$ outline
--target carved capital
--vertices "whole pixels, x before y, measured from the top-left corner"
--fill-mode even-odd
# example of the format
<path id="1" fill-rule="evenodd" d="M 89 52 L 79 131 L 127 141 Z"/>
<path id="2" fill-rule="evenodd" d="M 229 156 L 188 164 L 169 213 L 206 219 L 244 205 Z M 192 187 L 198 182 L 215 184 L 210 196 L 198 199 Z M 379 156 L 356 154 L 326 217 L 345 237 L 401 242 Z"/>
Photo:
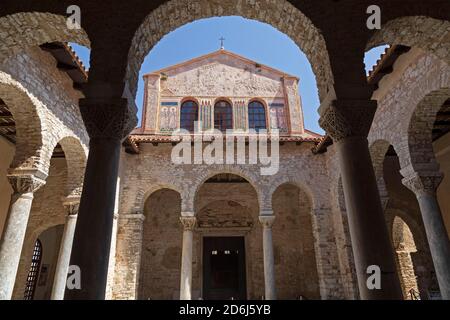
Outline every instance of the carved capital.
<path id="1" fill-rule="evenodd" d="M 65 198 L 63 202 L 63 206 L 66 208 L 68 216 L 73 216 L 77 215 L 79 211 L 80 197 L 78 196 L 70 196 L 66 198 Z"/>
<path id="2" fill-rule="evenodd" d="M 377 108 L 377 102 L 374 100 L 333 100 L 331 104 L 326 107 L 322 113 L 319 122 L 320 125 L 332 138 L 336 142 L 348 137 L 357 136 L 367 137 L 369 131 Z"/>
<path id="3" fill-rule="evenodd" d="M 15 194 L 33 193 L 37 191 L 41 187 L 46 183 L 45 178 L 40 178 L 35 175 L 31 174 L 17 174 L 13 173 L 8 175 L 7 177 L 12 187 Z"/>
<path id="4" fill-rule="evenodd" d="M 110 99 L 99 99 L 88 98 L 79 100 L 80 110 L 85 125 L 90 138 L 110 138 L 122 140 L 136 127 L 137 121 L 136 110 L 128 104 L 128 100 L 124 98 Z"/>
<path id="5" fill-rule="evenodd" d="M 402 179 L 402 183 L 408 188 L 415 193 L 416 196 L 423 195 L 435 195 L 437 189 L 439 185 L 443 179 L 443 174 L 439 173 L 432 175 L 420 175 L 419 173 L 415 173 L 409 176 Z"/>
<path id="6" fill-rule="evenodd" d="M 179 218 L 182 224 L 185 231 L 191 231 L 194 229 L 196 222 L 196 218 L 192 216 L 183 216 Z"/>
<path id="7" fill-rule="evenodd" d="M 261 223 L 264 228 L 271 228 L 273 225 L 275 218 L 275 216 L 273 215 L 260 215 L 259 218 L 260 223 Z"/>

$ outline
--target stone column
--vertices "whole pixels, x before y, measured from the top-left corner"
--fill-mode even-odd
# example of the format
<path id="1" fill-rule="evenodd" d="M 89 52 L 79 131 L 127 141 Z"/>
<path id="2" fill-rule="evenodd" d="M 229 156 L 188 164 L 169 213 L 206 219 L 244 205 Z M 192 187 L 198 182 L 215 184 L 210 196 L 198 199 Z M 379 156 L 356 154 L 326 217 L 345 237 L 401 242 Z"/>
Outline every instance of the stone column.
<path id="1" fill-rule="evenodd" d="M 193 244 L 193 232 L 195 225 L 196 219 L 191 212 L 190 216 L 184 216 L 180 217 L 181 222 L 183 226 L 183 232 L 182 255 L 181 269 L 180 286 L 180 300 L 191 300 L 192 292 L 192 266 Z"/>
<path id="2" fill-rule="evenodd" d="M 433 262 L 442 298 L 446 300 L 450 300 L 450 247 L 449 240 L 438 203 L 436 193 L 437 188 L 442 180 L 442 174 L 423 176 L 416 173 L 404 178 L 402 183 L 415 193 L 419 204 Z"/>
<path id="3" fill-rule="evenodd" d="M 29 217 L 34 193 L 45 183 L 45 174 L 35 172 L 31 174 L 29 173 L 23 174 L 13 173 L 7 176 L 13 189 L 8 214 L 0 244 L 0 300 L 7 300 L 11 299 L 22 250 L 24 240 Z"/>
<path id="4" fill-rule="evenodd" d="M 51 297 L 52 300 L 63 300 L 65 291 L 69 265 L 70 263 L 70 257 L 72 249 L 73 240 L 80 200 L 78 196 L 74 197 L 68 197 L 63 204 L 67 211 L 67 215 L 61 242 L 58 259 L 55 272 Z"/>
<path id="5" fill-rule="evenodd" d="M 89 148 L 89 154 L 86 167 L 82 193 L 76 226 L 70 264 L 79 266 L 81 273 L 81 289 L 66 290 L 65 298 L 70 300 L 77 299 L 105 299 L 113 222 L 121 142 L 135 126 L 136 122 L 135 110 L 130 107 L 127 100 L 123 98 L 107 99 L 88 99 L 80 99 L 80 110 L 88 133 L 90 137 Z"/>
<path id="6" fill-rule="evenodd" d="M 264 268 L 265 292 L 265 300 L 276 300 L 275 274 L 274 254 L 273 250 L 272 229 L 273 222 L 274 224 L 275 217 L 273 213 L 269 215 L 260 215 L 259 219 L 263 227 L 263 246 Z"/>
<path id="7" fill-rule="evenodd" d="M 343 187 L 348 215 L 349 226 L 360 294 L 362 299 L 402 299 L 402 293 L 396 267 L 395 258 L 383 212 L 369 150 L 367 137 L 377 105 L 376 101 L 362 100 L 335 100 L 321 112 L 320 124 L 333 139 L 336 148 L 342 179 Z M 379 267 L 381 284 L 379 288 L 368 286 L 368 282 L 373 283 L 370 278 L 373 274 L 368 267 L 373 265 Z"/>

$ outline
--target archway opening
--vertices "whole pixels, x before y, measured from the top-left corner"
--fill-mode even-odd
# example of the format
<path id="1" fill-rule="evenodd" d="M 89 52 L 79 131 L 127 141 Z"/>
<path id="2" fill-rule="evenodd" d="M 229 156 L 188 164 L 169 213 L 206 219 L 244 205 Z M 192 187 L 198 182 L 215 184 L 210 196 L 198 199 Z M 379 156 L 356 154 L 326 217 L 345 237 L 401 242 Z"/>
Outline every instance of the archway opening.
<path id="1" fill-rule="evenodd" d="M 433 125 L 432 132 L 433 150 L 440 169 L 444 176 L 442 181 L 438 187 L 437 194 L 438 201 L 447 231 L 447 232 L 450 237 L 450 200 L 448 196 L 448 192 L 450 189 L 450 97 L 442 105 L 436 115 Z"/>
<path id="2" fill-rule="evenodd" d="M 299 42 L 306 44 L 309 40 L 305 39 L 300 40 L 289 32 L 285 33 L 283 28 L 277 28 L 256 18 L 254 20 L 240 15 L 227 15 L 219 17 L 211 17 L 205 14 L 194 21 L 186 24 L 180 23 L 175 30 L 171 29 L 157 42 L 147 35 L 140 35 L 150 42 L 144 45 L 142 40 L 134 45 L 142 47 L 137 55 L 130 52 L 129 60 L 137 62 L 144 49 L 146 56 L 142 58 L 137 85 L 136 104 L 139 108 L 138 119 L 154 126 L 158 125 L 153 118 L 164 109 L 176 108 L 176 116 L 180 115 L 180 108 L 184 98 L 194 96 L 201 102 L 214 104 L 214 99 L 208 101 L 208 94 L 199 89 L 200 85 L 212 93 L 217 85 L 222 85 L 224 89 L 223 97 L 232 98 L 240 98 L 239 102 L 244 101 L 243 112 L 233 100 L 234 116 L 242 112 L 245 122 L 248 121 L 245 110 L 250 99 L 261 98 L 270 104 L 267 114 L 273 109 L 279 114 L 282 102 L 269 99 L 258 88 L 263 84 L 267 90 L 272 84 L 264 82 L 259 76 L 266 74 L 267 66 L 282 71 L 286 76 L 292 75 L 301 79 L 300 84 L 292 90 L 302 97 L 299 109 L 303 107 L 305 126 L 312 131 L 322 133 L 323 131 L 318 124 L 319 91 L 325 94 L 324 87 L 319 88 L 317 78 L 329 74 L 329 70 L 318 75 L 318 69 L 327 68 L 328 62 L 320 66 L 322 62 L 311 64 L 308 59 L 316 59 L 300 50 Z M 225 77 L 220 76 L 224 68 L 218 68 L 216 75 L 212 60 L 199 75 L 196 71 L 191 77 L 187 72 L 184 81 L 184 86 L 180 81 L 175 87 L 170 83 L 174 75 L 166 70 L 172 66 L 182 65 L 192 60 L 221 50 L 220 38 L 225 37 L 223 50 L 254 61 L 252 65 L 245 66 L 246 72 Z M 161 105 L 159 110 L 148 111 L 143 110 L 148 101 L 155 103 L 159 101 L 153 97 L 155 89 L 161 92 L 160 104 L 171 102 L 175 105 Z M 235 117 L 233 123 L 235 128 L 242 129 L 239 117 Z M 153 78 L 156 73 L 161 73 L 161 81 L 158 85 Z M 233 87 L 234 78 L 242 80 L 240 84 Z M 237 69 L 236 63 L 230 62 L 231 67 Z M 201 104 L 199 120 L 203 117 Z M 303 116 L 298 125 L 303 127 Z M 329 59 L 324 56 L 317 59 Z M 202 124 L 209 126 L 206 120 Z M 284 75 L 279 74 L 278 79 Z M 189 88 L 188 92 L 182 91 Z"/>
<path id="3" fill-rule="evenodd" d="M 35 243 L 27 276 L 23 299 L 28 300 L 50 300 L 58 258 L 61 240 L 64 227 L 63 225 L 58 225 L 49 228 L 42 232 L 38 237 Z"/>
<path id="4" fill-rule="evenodd" d="M 405 298 L 409 300 L 415 300 L 420 298 L 420 295 L 417 280 L 417 276 L 415 272 L 412 257 L 417 250 L 412 233 L 408 226 L 400 217 L 396 216 L 393 221 L 392 232 L 392 239 L 396 256 L 397 266 L 399 273 L 401 285 Z"/>
<path id="5" fill-rule="evenodd" d="M 439 292 L 433 264 L 426 237 L 418 202 L 413 192 L 403 185 L 402 180 L 403 178 L 400 172 L 400 162 L 396 151 L 392 145 L 388 145 L 382 165 L 382 173 L 387 193 L 387 198 L 385 204 L 385 216 L 387 223 L 392 235 L 392 242 L 394 250 L 397 254 L 397 270 L 402 286 L 404 298 L 409 299 L 413 298 L 428 299 L 437 292 Z M 406 246 L 405 250 L 402 246 Z M 404 251 L 406 250 L 409 256 Z"/>
<path id="6" fill-rule="evenodd" d="M 320 299 L 319 282 L 318 277 L 311 217 L 311 210 L 312 206 L 311 201 L 305 191 L 298 187 L 292 184 L 283 184 L 276 189 L 272 196 L 272 206 L 275 217 L 273 228 L 274 256 L 275 260 L 275 276 L 278 299 Z"/>
<path id="7" fill-rule="evenodd" d="M 261 229 L 258 222 L 259 206 L 257 192 L 247 180 L 240 176 L 223 172 L 214 176 L 205 181 L 198 191 L 195 200 L 195 211 L 197 219 L 197 224 L 194 236 L 194 261 L 193 280 L 193 296 L 205 299 L 260 299 L 264 294 L 263 272 L 262 265 L 254 262 L 262 259 L 262 238 Z"/>

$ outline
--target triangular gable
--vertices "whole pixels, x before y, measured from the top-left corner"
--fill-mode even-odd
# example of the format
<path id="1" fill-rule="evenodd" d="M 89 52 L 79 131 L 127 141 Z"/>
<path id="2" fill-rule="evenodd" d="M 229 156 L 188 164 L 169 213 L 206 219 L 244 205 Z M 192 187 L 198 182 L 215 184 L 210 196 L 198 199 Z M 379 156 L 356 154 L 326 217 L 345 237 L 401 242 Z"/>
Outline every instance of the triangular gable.
<path id="1" fill-rule="evenodd" d="M 200 66 L 202 61 L 210 60 L 216 58 L 220 59 L 220 57 L 227 57 L 238 60 L 243 63 L 248 65 L 255 66 L 268 72 L 269 73 L 278 75 L 279 77 L 294 78 L 298 79 L 298 77 L 288 74 L 284 72 L 265 65 L 259 63 L 237 54 L 223 49 L 221 49 L 214 52 L 191 59 L 187 61 L 176 64 L 159 70 L 148 73 L 143 76 L 150 75 L 161 74 L 163 75 L 172 72 L 174 72 L 178 69 L 188 69 L 190 65 L 195 65 Z"/>

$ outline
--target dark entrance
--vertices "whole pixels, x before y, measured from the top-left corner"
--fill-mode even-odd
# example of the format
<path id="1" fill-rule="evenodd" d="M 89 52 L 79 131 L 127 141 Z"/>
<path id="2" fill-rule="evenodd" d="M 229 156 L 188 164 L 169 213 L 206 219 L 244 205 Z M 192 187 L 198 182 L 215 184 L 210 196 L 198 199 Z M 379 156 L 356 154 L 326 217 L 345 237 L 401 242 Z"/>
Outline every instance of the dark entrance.
<path id="1" fill-rule="evenodd" d="M 245 252 L 244 237 L 203 237 L 203 298 L 207 300 L 227 300 L 231 299 L 242 300 L 246 299 L 246 281 Z"/>

